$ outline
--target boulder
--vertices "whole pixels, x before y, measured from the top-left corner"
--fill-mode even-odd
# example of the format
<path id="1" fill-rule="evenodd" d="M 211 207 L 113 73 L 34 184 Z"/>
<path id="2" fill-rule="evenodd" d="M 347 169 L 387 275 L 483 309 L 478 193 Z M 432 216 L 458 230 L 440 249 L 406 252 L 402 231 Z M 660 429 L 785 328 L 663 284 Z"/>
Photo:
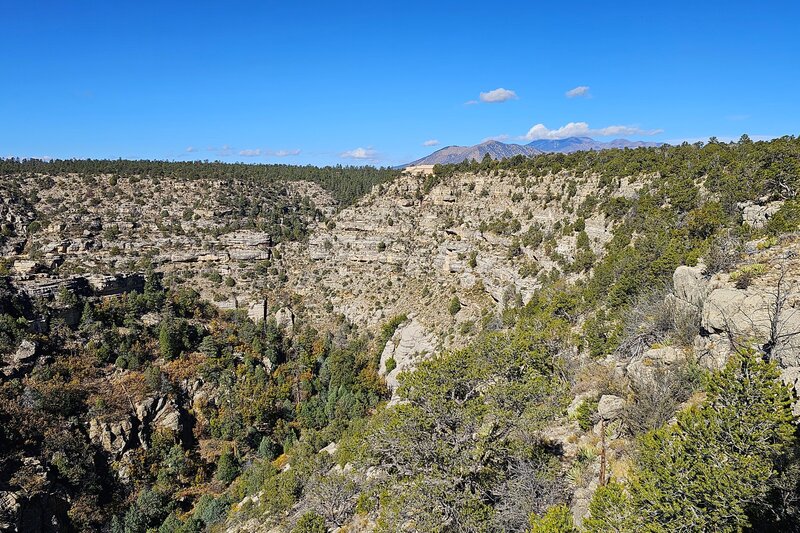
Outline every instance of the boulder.
<path id="1" fill-rule="evenodd" d="M 1 373 L 8 377 L 21 372 L 27 371 L 35 364 L 37 357 L 37 345 L 33 342 L 26 339 L 22 341 L 15 352 L 4 356 L 2 360 L 4 365 L 0 370 Z"/>
<path id="2" fill-rule="evenodd" d="M 139 422 L 139 428 L 138 437 L 142 447 L 147 448 L 149 444 L 152 431 L 159 428 L 169 430 L 175 433 L 180 437 L 183 429 L 181 413 L 179 407 L 173 402 L 162 396 L 145 398 L 135 406 L 135 415 Z"/>
<path id="3" fill-rule="evenodd" d="M 652 348 L 633 358 L 627 367 L 626 372 L 629 378 L 633 383 L 641 385 L 653 382 L 655 373 L 660 369 L 664 369 L 675 363 L 684 359 L 683 353 L 676 348 L 668 346 L 669 347 Z"/>
<path id="4" fill-rule="evenodd" d="M 614 420 L 620 418 L 626 406 L 626 400 L 620 397 L 613 395 L 602 395 L 599 401 L 597 409 L 600 417 L 608 421 Z"/>
<path id="5" fill-rule="evenodd" d="M 677 298 L 698 308 L 702 308 L 706 293 L 707 284 L 703 277 L 701 268 L 695 267 L 691 267 L 683 265 L 677 268 L 673 275 L 673 283 L 674 293 Z"/>
<path id="6" fill-rule="evenodd" d="M 794 333 L 800 332 L 800 313 L 787 304 L 777 318 L 773 320 L 775 301 L 775 295 L 768 290 L 751 287 L 745 290 L 741 290 L 730 287 L 722 287 L 712 291 L 704 304 L 701 325 L 708 333 L 726 335 L 731 334 L 742 341 L 752 341 L 754 346 L 760 347 L 769 341 L 772 333 L 772 323 L 776 322 L 775 326 L 777 341 L 774 346 L 768 346 L 771 353 L 783 367 L 800 366 L 800 335 Z"/>

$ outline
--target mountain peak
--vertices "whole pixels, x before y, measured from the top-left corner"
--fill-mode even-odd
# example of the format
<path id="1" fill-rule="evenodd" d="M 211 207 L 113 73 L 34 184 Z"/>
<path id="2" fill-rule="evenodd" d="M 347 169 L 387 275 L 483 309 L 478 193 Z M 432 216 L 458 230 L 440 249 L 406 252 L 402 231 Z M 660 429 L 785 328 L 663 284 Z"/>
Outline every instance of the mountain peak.
<path id="1" fill-rule="evenodd" d="M 461 146 L 453 145 L 442 148 L 427 156 L 402 166 L 442 164 L 455 164 L 467 160 L 482 160 L 487 154 L 494 159 L 500 160 L 520 155 L 528 157 L 546 153 L 570 153 L 578 151 L 595 151 L 607 149 L 620 148 L 654 147 L 664 144 L 623 139 L 617 139 L 607 142 L 597 141 L 589 137 L 568 137 L 561 139 L 547 139 L 535 140 L 525 145 L 506 143 L 493 139 L 489 139 L 473 146 Z"/>

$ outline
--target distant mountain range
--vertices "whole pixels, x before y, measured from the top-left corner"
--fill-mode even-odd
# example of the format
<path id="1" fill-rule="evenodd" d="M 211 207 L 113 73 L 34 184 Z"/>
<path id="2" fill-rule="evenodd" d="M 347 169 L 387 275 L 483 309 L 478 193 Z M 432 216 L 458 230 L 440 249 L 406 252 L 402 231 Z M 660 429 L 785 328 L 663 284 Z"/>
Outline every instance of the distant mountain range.
<path id="1" fill-rule="evenodd" d="M 564 139 L 552 140 L 536 140 L 525 146 L 535 147 L 543 152 L 549 152 L 570 153 L 578 151 L 587 151 L 591 150 L 596 151 L 608 149 L 623 148 L 656 147 L 665 144 L 663 143 L 639 141 L 632 141 L 625 139 L 617 139 L 607 142 L 597 141 L 589 137 L 569 137 Z"/>
<path id="2" fill-rule="evenodd" d="M 532 156 L 544 153 L 570 153 L 578 151 L 597 150 L 620 148 L 656 147 L 664 143 L 659 143 L 639 141 L 632 141 L 624 139 L 616 139 L 609 142 L 601 142 L 588 137 L 569 137 L 564 139 L 552 140 L 537 140 L 525 145 L 515 144 L 509 144 L 492 140 L 473 146 L 448 146 L 436 151 L 429 155 L 403 166 L 442 164 L 450 164 L 459 163 L 465 160 L 482 160 L 487 153 L 494 159 L 503 159 L 513 157 L 517 155 Z"/>

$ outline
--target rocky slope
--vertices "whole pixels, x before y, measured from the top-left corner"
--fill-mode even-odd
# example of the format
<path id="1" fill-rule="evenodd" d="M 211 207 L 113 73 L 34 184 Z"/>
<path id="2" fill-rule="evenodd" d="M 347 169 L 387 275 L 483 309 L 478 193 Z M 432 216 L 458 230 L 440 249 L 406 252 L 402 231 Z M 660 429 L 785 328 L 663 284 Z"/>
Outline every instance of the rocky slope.
<path id="1" fill-rule="evenodd" d="M 596 207 L 598 187 L 597 177 L 577 177 L 567 173 L 529 180 L 510 173 L 485 172 L 473 174 L 458 174 L 435 183 L 415 175 L 405 175 L 370 194 L 316 227 L 307 244 L 288 243 L 283 249 L 289 280 L 286 286 L 299 295 L 311 316 L 325 317 L 323 306 L 357 324 L 376 326 L 396 315 L 406 314 L 413 317 L 444 346 L 467 341 L 473 325 L 495 316 L 496 312 L 526 303 L 544 278 L 575 259 L 577 234 L 585 230 L 592 252 L 601 255 L 613 229 Z M 611 194 L 620 197 L 634 194 L 643 182 L 626 183 Z M 448 310 L 454 298 L 460 302 L 460 309 L 453 314 Z M 579 217 L 580 231 L 572 226 Z"/>

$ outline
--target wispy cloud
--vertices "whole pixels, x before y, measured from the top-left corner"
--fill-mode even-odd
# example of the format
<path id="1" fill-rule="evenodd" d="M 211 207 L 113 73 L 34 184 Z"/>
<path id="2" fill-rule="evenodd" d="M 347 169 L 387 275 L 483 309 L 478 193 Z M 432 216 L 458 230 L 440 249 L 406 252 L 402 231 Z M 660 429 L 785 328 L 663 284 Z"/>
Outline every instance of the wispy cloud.
<path id="1" fill-rule="evenodd" d="M 292 150 L 280 150 L 269 152 L 267 154 L 277 157 L 281 157 L 296 156 L 301 153 L 301 149 L 294 149 Z"/>
<path id="2" fill-rule="evenodd" d="M 519 138 L 530 141 L 542 139 L 561 139 L 574 136 L 592 136 L 603 137 L 629 135 L 643 135 L 647 136 L 662 133 L 663 129 L 656 129 L 646 130 L 642 129 L 637 126 L 623 125 L 615 125 L 594 129 L 589 127 L 588 123 L 584 122 L 572 122 L 556 129 L 550 129 L 542 124 L 536 124 L 524 135 Z"/>
<path id="3" fill-rule="evenodd" d="M 260 149 L 242 149 L 244 150 L 239 150 L 238 155 L 245 157 L 257 157 L 262 155 L 262 150 Z"/>
<path id="4" fill-rule="evenodd" d="M 192 146 L 188 146 L 185 151 L 188 153 L 194 153 L 199 151 L 198 149 Z"/>
<path id="5" fill-rule="evenodd" d="M 519 99 L 515 91 L 502 88 L 498 88 L 490 91 L 480 93 L 480 101 L 487 103 L 502 103 L 510 100 Z"/>
<path id="6" fill-rule="evenodd" d="M 470 106 L 479 104 L 479 101 L 477 100 L 469 100 L 465 102 L 464 105 Z"/>
<path id="7" fill-rule="evenodd" d="M 440 143 L 438 139 L 430 139 L 423 142 L 422 145 L 428 147 L 436 146 Z"/>
<path id="8" fill-rule="evenodd" d="M 359 147 L 352 150 L 346 151 L 340 154 L 340 157 L 346 159 L 373 160 L 377 158 L 378 152 L 371 148 L 367 148 Z"/>
<path id="9" fill-rule="evenodd" d="M 570 98 L 584 97 L 586 98 L 591 97 L 590 90 L 590 86 L 578 86 L 565 92 L 565 97 Z"/>
<path id="10" fill-rule="evenodd" d="M 505 141 L 509 139 L 511 137 L 507 134 L 499 134 L 501 135 L 490 136 L 485 138 L 480 142 L 495 141 Z"/>

